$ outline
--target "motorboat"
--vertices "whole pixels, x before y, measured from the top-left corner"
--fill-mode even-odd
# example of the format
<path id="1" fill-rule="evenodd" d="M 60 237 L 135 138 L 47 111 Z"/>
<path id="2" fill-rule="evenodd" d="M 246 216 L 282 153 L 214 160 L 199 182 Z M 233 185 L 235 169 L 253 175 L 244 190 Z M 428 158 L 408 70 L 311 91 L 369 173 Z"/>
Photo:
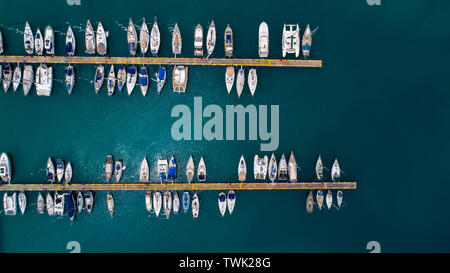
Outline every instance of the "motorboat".
<path id="1" fill-rule="evenodd" d="M 331 173 L 331 177 L 333 182 L 339 181 L 341 174 L 341 170 L 337 159 L 335 159 L 335 160 L 332 167 Z"/>
<path id="2" fill-rule="evenodd" d="M 77 212 L 79 215 L 82 211 L 84 206 L 84 200 L 83 195 L 81 191 L 78 191 L 77 196 L 76 202 Z"/>
<path id="3" fill-rule="evenodd" d="M 46 177 L 48 182 L 52 183 L 54 182 L 56 178 L 54 165 L 52 159 L 49 157 L 47 161 L 46 168 Z"/>
<path id="4" fill-rule="evenodd" d="M 185 92 L 188 78 L 188 67 L 186 66 L 174 66 L 173 77 L 173 90 L 174 92 L 183 93 Z"/>
<path id="5" fill-rule="evenodd" d="M 38 96 L 50 96 L 52 91 L 53 81 L 53 72 L 52 67 L 48 67 L 44 64 L 40 64 L 40 65 L 36 71 L 35 84 L 36 88 L 36 92 Z"/>
<path id="6" fill-rule="evenodd" d="M 195 192 L 192 199 L 192 210 L 193 218 L 198 218 L 199 212 L 199 201 L 198 196 Z"/>
<path id="7" fill-rule="evenodd" d="M 76 205 L 73 195 L 71 191 L 65 193 L 65 210 L 71 222 L 74 218 L 75 217 Z"/>
<path id="8" fill-rule="evenodd" d="M 266 180 L 266 176 L 268 167 L 268 163 L 269 161 L 267 155 L 266 155 L 263 157 L 258 157 L 258 155 L 255 155 L 254 160 L 254 179 Z"/>
<path id="9" fill-rule="evenodd" d="M 44 49 L 44 40 L 41 32 L 39 28 L 38 28 L 35 35 L 34 40 L 34 50 L 36 54 L 40 56 L 43 55 Z"/>
<path id="10" fill-rule="evenodd" d="M 54 32 L 52 27 L 48 25 L 45 29 L 44 40 L 44 48 L 46 52 L 47 55 L 54 55 L 55 51 L 55 44 Z"/>
<path id="11" fill-rule="evenodd" d="M 172 156 L 169 161 L 168 166 L 168 180 L 174 181 L 177 177 L 177 165 L 174 157 Z"/>
<path id="12" fill-rule="evenodd" d="M 131 55 L 131 56 L 135 56 L 136 55 L 138 39 L 136 30 L 131 18 L 129 20 L 129 24 L 127 30 L 127 36 L 128 48 Z"/>
<path id="13" fill-rule="evenodd" d="M 225 81 L 228 94 L 230 94 L 231 91 L 234 83 L 235 77 L 235 70 L 233 66 L 228 66 L 226 69 L 225 77 Z"/>
<path id="14" fill-rule="evenodd" d="M 173 30 L 172 37 L 172 50 L 175 55 L 181 54 L 182 44 L 181 34 L 177 23 L 176 23 Z"/>
<path id="15" fill-rule="evenodd" d="M 179 213 L 180 205 L 180 201 L 177 191 L 174 191 L 172 195 L 173 195 L 173 203 L 172 208 L 173 206 L 173 211 L 174 215 L 178 215 Z"/>
<path id="16" fill-rule="evenodd" d="M 6 153 L 2 153 L 0 157 L 0 177 L 3 182 L 8 182 L 6 183 L 10 184 L 12 175 L 12 170 L 10 160 L 7 154 Z"/>
<path id="17" fill-rule="evenodd" d="M 147 70 L 145 66 L 142 66 L 139 72 L 139 83 L 141 91 L 143 96 L 146 96 L 149 85 L 149 81 L 148 74 Z"/>
<path id="18" fill-rule="evenodd" d="M 161 210 L 162 204 L 162 199 L 161 192 L 157 191 L 155 191 L 153 195 L 153 206 L 156 216 L 157 217 L 158 217 Z"/>
<path id="19" fill-rule="evenodd" d="M 148 50 L 149 46 L 150 34 L 146 23 L 145 22 L 145 18 L 143 18 L 143 22 L 141 26 L 139 38 L 139 43 L 141 51 L 142 54 L 144 55 Z"/>
<path id="20" fill-rule="evenodd" d="M 96 94 L 98 93 L 103 83 L 104 79 L 105 72 L 104 71 L 104 66 L 102 65 L 98 65 L 96 69 L 95 77 L 94 82 L 94 86 Z"/>
<path id="21" fill-rule="evenodd" d="M 289 160 L 288 165 L 288 170 L 289 178 L 290 182 L 297 182 L 297 164 L 294 156 L 294 152 L 292 151 L 291 151 Z"/>
<path id="22" fill-rule="evenodd" d="M 308 213 L 312 213 L 314 208 L 314 200 L 312 191 L 310 191 L 306 199 L 306 209 Z"/>
<path id="23" fill-rule="evenodd" d="M 329 210 L 330 209 L 332 205 L 333 195 L 332 197 L 332 193 L 329 189 L 326 196 L 326 204 Z"/>
<path id="24" fill-rule="evenodd" d="M 114 93 L 116 81 L 116 77 L 113 63 L 110 68 L 110 69 L 107 80 L 107 94 L 108 96 L 112 96 Z"/>
<path id="25" fill-rule="evenodd" d="M 258 42 L 259 40 L 258 53 L 260 58 L 263 58 L 268 57 L 269 49 L 269 32 L 267 23 L 263 21 L 260 25 L 259 28 L 259 37 Z"/>
<path id="26" fill-rule="evenodd" d="M 158 53 L 160 45 L 160 33 L 158 25 L 156 21 L 156 19 L 152 27 L 152 29 L 150 35 L 150 47 L 152 55 L 156 56 Z"/>
<path id="27" fill-rule="evenodd" d="M 24 46 L 26 53 L 30 55 L 33 54 L 34 48 L 34 37 L 30 26 L 28 22 L 25 23 L 24 36 Z"/>
<path id="28" fill-rule="evenodd" d="M 84 193 L 84 199 L 85 207 L 88 213 L 90 214 L 93 208 L 94 204 L 94 196 L 92 192 L 90 191 Z"/>
<path id="29" fill-rule="evenodd" d="M 224 192 L 220 192 L 218 198 L 218 204 L 219 210 L 221 214 L 222 218 L 226 212 L 227 206 L 226 196 Z"/>
<path id="30" fill-rule="evenodd" d="M 288 178 L 288 164 L 285 158 L 284 152 L 280 159 L 278 167 L 278 180 L 281 181 L 286 181 Z"/>
<path id="31" fill-rule="evenodd" d="M 49 216 L 53 216 L 54 214 L 54 201 L 52 195 L 48 191 L 46 198 L 46 206 L 47 212 Z"/>
<path id="32" fill-rule="evenodd" d="M 13 91 L 15 92 L 19 86 L 21 82 L 22 75 L 22 71 L 20 65 L 17 65 L 14 70 L 12 79 L 13 87 Z"/>
<path id="33" fill-rule="evenodd" d="M 321 210 L 323 205 L 324 199 L 324 195 L 323 191 L 319 189 L 316 194 L 316 202 L 319 209 L 320 210 Z"/>
<path id="34" fill-rule="evenodd" d="M 230 214 L 230 216 L 233 212 L 235 206 L 236 200 L 236 195 L 234 191 L 235 190 L 230 190 L 227 195 L 227 200 L 228 210 Z"/>
<path id="35" fill-rule="evenodd" d="M 71 26 L 69 26 L 66 34 L 65 49 L 66 54 L 70 56 L 76 55 L 75 54 L 76 44 L 75 40 L 75 36 L 72 30 Z"/>
<path id="36" fill-rule="evenodd" d="M 185 214 L 188 212 L 189 208 L 190 201 L 190 197 L 189 192 L 185 191 L 184 193 L 183 191 L 183 198 L 182 200 L 183 210 Z"/>
<path id="37" fill-rule="evenodd" d="M 158 172 L 158 177 L 160 178 L 161 182 L 165 181 L 168 177 L 168 164 L 167 159 L 158 159 L 158 166 L 157 164 Z"/>
<path id="38" fill-rule="evenodd" d="M 246 175 L 247 171 L 245 159 L 243 155 L 242 154 L 239 161 L 238 170 L 238 178 L 240 182 L 244 182 L 246 179 Z"/>
<path id="39" fill-rule="evenodd" d="M 54 197 L 54 215 L 57 216 L 62 216 L 64 215 L 65 201 L 65 196 L 64 194 L 60 194 L 57 192 L 55 192 Z"/>
<path id="40" fill-rule="evenodd" d="M 233 53 L 233 33 L 231 28 L 228 24 L 227 26 L 224 34 L 224 40 L 225 56 L 228 57 L 232 57 Z"/>
<path id="41" fill-rule="evenodd" d="M 145 195 L 145 199 L 146 209 L 148 212 L 151 212 L 152 208 L 152 195 L 150 191 L 147 191 Z"/>
<path id="42" fill-rule="evenodd" d="M 202 156 L 199 162 L 197 173 L 198 177 L 198 181 L 200 182 L 204 182 L 206 179 L 206 166 L 203 158 Z"/>
<path id="43" fill-rule="evenodd" d="M 186 167 L 186 174 L 187 182 L 190 183 L 192 181 L 195 174 L 195 167 L 192 155 L 191 155 L 188 160 Z"/>
<path id="44" fill-rule="evenodd" d="M 296 59 L 299 56 L 300 48 L 299 33 L 300 29 L 298 24 L 284 24 L 282 38 L 282 56 L 285 57 L 287 53 L 288 54 L 295 54 Z"/>
<path id="45" fill-rule="evenodd" d="M 12 68 L 10 64 L 8 63 L 6 63 L 3 68 L 2 70 L 2 74 L 3 86 L 5 93 L 7 92 L 11 84 L 12 78 Z"/>
<path id="46" fill-rule="evenodd" d="M 338 207 L 340 208 L 342 204 L 343 200 L 343 192 L 340 190 L 338 190 L 336 195 Z"/>
<path id="47" fill-rule="evenodd" d="M 253 68 L 249 70 L 248 81 L 248 85 L 252 96 L 254 96 L 256 90 L 257 84 L 257 77 L 256 70 L 257 69 Z"/>
<path id="48" fill-rule="evenodd" d="M 101 55 L 105 55 L 107 52 L 107 41 L 106 37 L 107 37 L 104 29 L 101 23 L 99 21 L 96 33 L 96 47 L 97 53 Z"/>
<path id="49" fill-rule="evenodd" d="M 215 26 L 214 21 L 212 21 L 209 26 L 206 39 L 206 44 L 208 56 L 206 57 L 209 57 L 213 52 L 215 47 L 216 41 L 216 30 Z"/>
<path id="50" fill-rule="evenodd" d="M 43 214 L 45 210 L 45 201 L 43 197 L 41 192 L 39 192 L 37 200 L 37 211 L 39 214 Z"/>
<path id="51" fill-rule="evenodd" d="M 312 32 L 311 32 L 309 24 L 308 24 L 303 35 L 301 45 L 303 57 L 309 57 L 312 43 Z"/>
<path id="52" fill-rule="evenodd" d="M 126 70 L 124 65 L 120 64 L 118 69 L 117 76 L 117 80 L 118 90 L 121 92 L 126 82 L 127 77 Z"/>
<path id="53" fill-rule="evenodd" d="M 24 68 L 22 80 L 22 85 L 25 97 L 26 97 L 31 89 L 31 85 L 32 87 L 34 73 L 33 72 L 33 66 L 31 65 L 25 65 Z"/>
<path id="54" fill-rule="evenodd" d="M 96 38 L 94 30 L 92 25 L 89 19 L 88 18 L 85 30 L 85 44 L 86 50 L 84 51 L 88 54 L 95 54 L 96 50 Z"/>
<path id="55" fill-rule="evenodd" d="M 112 194 L 110 193 L 112 192 L 108 192 L 107 197 L 107 204 L 108 212 L 110 213 L 111 217 L 113 216 L 114 212 L 114 199 Z"/>
<path id="56" fill-rule="evenodd" d="M 166 69 L 164 66 L 161 66 L 156 74 L 157 82 L 157 90 L 158 94 L 160 94 L 164 86 L 166 79 L 166 74 L 167 76 Z"/>
<path id="57" fill-rule="evenodd" d="M 114 160 L 112 155 L 107 155 L 104 167 L 105 167 L 105 176 L 106 182 L 109 182 L 113 174 L 113 170 Z"/>
<path id="58" fill-rule="evenodd" d="M 323 179 L 323 166 L 321 157 L 319 154 L 318 160 L 317 160 L 315 169 L 316 175 L 318 181 L 322 181 Z"/>
<path id="59" fill-rule="evenodd" d="M 149 168 L 148 163 L 146 159 L 146 157 L 145 156 L 141 164 L 140 168 L 139 177 L 139 181 L 142 182 L 147 183 L 149 179 Z"/>
<path id="60" fill-rule="evenodd" d="M 65 68 L 65 81 L 66 89 L 69 95 L 71 95 L 75 82 L 75 78 L 74 67 L 71 65 L 70 65 Z"/>
<path id="61" fill-rule="evenodd" d="M 194 56 L 203 56 L 203 27 L 199 24 L 195 27 L 194 36 Z"/>
<path id="62" fill-rule="evenodd" d="M 137 78 L 137 70 L 136 66 L 131 66 L 127 68 L 127 81 L 126 83 L 128 95 L 132 95 L 131 94 L 136 84 Z"/>
<path id="63" fill-rule="evenodd" d="M 118 183 L 119 183 L 122 176 L 123 170 L 125 170 L 126 167 L 123 164 L 122 160 L 116 160 L 114 166 L 114 170 L 115 182 Z"/>
<path id="64" fill-rule="evenodd" d="M 68 164 L 66 166 L 64 174 L 65 182 L 67 184 L 71 183 L 73 173 L 72 166 L 70 162 L 68 162 Z"/>
<path id="65" fill-rule="evenodd" d="M 20 211 L 22 215 L 26 212 L 25 211 L 27 204 L 27 199 L 25 194 L 24 191 L 21 191 L 18 196 L 18 203 Z"/>
<path id="66" fill-rule="evenodd" d="M 238 72 L 237 78 L 236 81 L 236 87 L 238 98 L 239 98 L 242 93 L 243 89 L 244 89 L 245 81 L 245 73 L 243 68 L 241 67 Z"/>
<path id="67" fill-rule="evenodd" d="M 56 174 L 58 182 L 62 182 L 61 181 L 64 176 L 64 172 L 65 168 L 64 165 L 65 165 L 63 160 L 59 159 L 57 159 L 56 162 Z"/>
<path id="68" fill-rule="evenodd" d="M 8 192 L 5 192 L 3 198 L 3 204 L 4 214 L 7 215 L 13 215 L 13 216 L 17 214 L 17 199 L 15 191 L 12 195 L 8 195 Z"/>
<path id="69" fill-rule="evenodd" d="M 269 176 L 269 180 L 273 182 L 272 183 L 274 182 L 277 176 L 277 164 L 276 159 L 274 153 L 272 153 L 269 163 L 268 174 Z"/>

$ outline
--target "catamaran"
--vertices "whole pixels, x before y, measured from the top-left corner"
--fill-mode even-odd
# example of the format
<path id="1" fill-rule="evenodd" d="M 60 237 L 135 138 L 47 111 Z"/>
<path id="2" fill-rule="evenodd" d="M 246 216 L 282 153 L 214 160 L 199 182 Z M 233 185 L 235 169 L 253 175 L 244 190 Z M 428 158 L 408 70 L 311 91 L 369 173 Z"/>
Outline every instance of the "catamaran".
<path id="1" fill-rule="evenodd" d="M 131 95 L 132 91 L 133 91 L 136 84 L 137 78 L 137 70 L 136 66 L 129 66 L 127 70 L 127 81 L 126 85 L 127 87 L 127 91 L 128 95 Z"/>
<path id="2" fill-rule="evenodd" d="M 15 191 L 10 197 L 7 192 L 5 192 L 3 198 L 3 206 L 5 215 L 16 215 L 17 213 L 17 200 Z"/>
<path id="3" fill-rule="evenodd" d="M 94 84 L 94 88 L 97 95 L 103 83 L 104 79 L 104 67 L 103 65 L 98 65 L 100 66 L 97 66 L 95 75 Z"/>
<path id="4" fill-rule="evenodd" d="M 276 159 L 274 153 L 272 153 L 269 163 L 268 176 L 269 174 L 269 180 L 272 181 L 273 184 L 277 176 L 277 164 Z"/>
<path id="5" fill-rule="evenodd" d="M 203 27 L 199 24 L 195 27 L 194 36 L 194 55 L 197 56 L 203 56 Z"/>
<path id="6" fill-rule="evenodd" d="M 173 211 L 174 215 L 178 215 L 179 213 L 180 205 L 180 201 L 177 191 L 174 191 L 172 195 L 173 195 L 173 206 L 172 204 L 173 208 Z"/>
<path id="7" fill-rule="evenodd" d="M 335 182 L 339 180 L 341 175 L 341 170 L 337 159 L 335 159 L 335 160 L 332 167 L 331 173 L 332 181 Z"/>
<path id="8" fill-rule="evenodd" d="M 200 159 L 197 171 L 198 179 L 199 182 L 204 182 L 206 179 L 206 166 L 203 157 L 200 158 L 202 159 Z"/>
<path id="9" fill-rule="evenodd" d="M 284 181 L 288 179 L 288 165 L 286 160 L 285 157 L 284 153 L 283 153 L 279 162 L 278 169 L 278 180 L 283 181 Z"/>
<path id="10" fill-rule="evenodd" d="M 107 94 L 108 96 L 112 96 L 114 93 L 116 81 L 116 77 L 113 63 L 110 68 L 110 69 L 107 80 Z"/>
<path id="11" fill-rule="evenodd" d="M 127 30 L 127 36 L 128 48 L 131 55 L 131 56 L 135 56 L 136 55 L 137 47 L 137 33 L 134 25 L 131 18 L 129 20 L 129 24 Z"/>
<path id="12" fill-rule="evenodd" d="M 158 217 L 162 206 L 162 197 L 161 192 L 157 191 L 155 191 L 153 195 L 153 205 L 156 216 L 157 217 Z"/>
<path id="13" fill-rule="evenodd" d="M 97 53 L 101 55 L 105 55 L 107 52 L 107 37 L 104 29 L 101 23 L 99 21 L 96 33 L 96 47 Z"/>
<path id="14" fill-rule="evenodd" d="M 42 192 L 39 192 L 37 200 L 37 210 L 39 214 L 43 214 L 45 209 L 45 202 L 43 197 L 41 193 Z"/>
<path id="15" fill-rule="evenodd" d="M 107 207 L 111 217 L 113 217 L 114 211 L 114 199 L 112 194 L 110 193 L 112 192 L 108 192 L 107 197 Z"/>
<path id="16" fill-rule="evenodd" d="M 320 211 L 323 205 L 324 199 L 324 194 L 322 190 L 318 190 L 316 194 L 316 199 L 317 205 L 319 209 Z"/>
<path id="17" fill-rule="evenodd" d="M 150 47 L 152 55 L 156 56 L 158 53 L 160 45 L 160 33 L 158 25 L 156 21 L 156 19 L 153 25 L 150 36 Z"/>
<path id="18" fill-rule="evenodd" d="M 145 66 L 142 66 L 139 72 L 139 83 L 142 95 L 145 96 L 146 96 L 149 85 L 148 75 L 147 70 Z"/>
<path id="19" fill-rule="evenodd" d="M 170 216 L 171 211 L 172 207 L 172 196 L 170 192 L 171 191 L 165 191 L 164 194 L 163 201 L 164 213 L 166 217 L 167 220 Z"/>
<path id="20" fill-rule="evenodd" d="M 240 182 L 244 182 L 246 179 L 246 175 L 247 171 L 246 168 L 246 164 L 245 159 L 243 155 L 241 155 L 241 157 L 239 161 L 238 170 L 238 178 Z"/>
<path id="21" fill-rule="evenodd" d="M 94 204 L 94 197 L 92 192 L 90 191 L 84 193 L 85 206 L 88 213 L 90 214 L 93 208 Z"/>
<path id="22" fill-rule="evenodd" d="M 145 156 L 141 164 L 140 168 L 139 177 L 139 181 L 142 182 L 147 183 L 149 179 L 149 168 L 148 163 L 146 159 L 146 157 Z"/>
<path id="23" fill-rule="evenodd" d="M 232 215 L 235 206 L 236 200 L 236 195 L 233 189 L 228 192 L 227 199 L 228 210 L 231 216 L 231 213 Z"/>
<path id="24" fill-rule="evenodd" d="M 8 63 L 7 62 L 3 68 L 2 74 L 3 78 L 3 84 L 4 92 L 6 93 L 8 90 L 11 84 L 12 78 L 12 68 L 10 64 Z"/>
<path id="25" fill-rule="evenodd" d="M 49 157 L 47 161 L 46 168 L 46 177 L 48 182 L 53 183 L 55 180 L 55 170 L 53 162 L 51 158 Z"/>
<path id="26" fill-rule="evenodd" d="M 333 196 L 331 191 L 329 189 L 326 196 L 326 202 L 328 209 L 330 209 L 332 205 Z"/>
<path id="27" fill-rule="evenodd" d="M 230 94 L 232 88 L 234 83 L 235 77 L 235 70 L 233 66 L 228 66 L 226 69 L 225 77 L 225 81 L 228 94 Z"/>
<path id="28" fill-rule="evenodd" d="M 141 26 L 139 39 L 139 43 L 141 51 L 141 52 L 143 55 L 148 51 L 149 45 L 150 36 L 148 28 L 146 23 L 145 22 L 145 18 L 143 18 L 143 22 Z"/>
<path id="29" fill-rule="evenodd" d="M 41 64 L 36 71 L 36 78 L 35 80 L 36 92 L 38 96 L 50 96 L 52 91 L 53 81 L 53 72 L 52 67 L 48 67 L 44 64 Z"/>
<path id="30" fill-rule="evenodd" d="M 43 55 L 44 46 L 44 42 L 43 37 L 39 28 L 38 28 L 35 35 L 34 43 L 35 53 L 40 56 L 41 55 Z"/>
<path id="31" fill-rule="evenodd" d="M 68 162 L 67 166 L 66 166 L 64 174 L 65 182 L 66 184 L 70 184 L 72 179 L 73 172 L 72 167 L 70 162 Z"/>
<path id="32" fill-rule="evenodd" d="M 316 175 L 318 181 L 322 181 L 323 177 L 323 166 L 321 158 L 320 154 L 317 161 L 315 169 Z"/>
<path id="33" fill-rule="evenodd" d="M 296 182 L 297 180 L 297 164 L 294 155 L 293 151 L 291 151 L 291 152 L 288 164 L 288 168 L 289 178 L 290 182 Z"/>
<path id="34" fill-rule="evenodd" d="M 12 172 L 11 165 L 9 158 L 6 153 L 2 153 L 0 157 L 0 178 L 1 178 L 3 182 L 7 182 L 9 185 L 11 181 L 11 176 Z"/>
<path id="35" fill-rule="evenodd" d="M 66 89 L 69 95 L 71 95 L 75 82 L 75 78 L 74 67 L 70 65 L 65 68 L 65 81 Z"/>
<path id="36" fill-rule="evenodd" d="M 109 182 L 112 176 L 113 172 L 113 170 L 114 160 L 112 155 L 107 155 L 105 162 L 104 169 L 105 167 L 105 176 L 106 182 Z"/>
<path id="37" fill-rule="evenodd" d="M 54 55 L 55 51 L 55 44 L 54 32 L 52 27 L 48 25 L 45 29 L 44 40 L 44 48 L 46 52 L 47 55 Z"/>
<path id="38" fill-rule="evenodd" d="M 152 195 L 150 191 L 147 191 L 145 195 L 145 199 L 146 209 L 148 212 L 151 212 L 152 208 Z"/>
<path id="39" fill-rule="evenodd" d="M 62 182 L 61 181 L 64 176 L 64 161 L 60 159 L 57 159 L 56 162 L 56 174 L 58 182 Z"/>
<path id="40" fill-rule="evenodd" d="M 71 27 L 69 26 L 66 34 L 65 49 L 66 54 L 70 56 L 73 56 L 75 53 L 76 44 L 75 40 L 75 36 L 73 32 Z"/>
<path id="41" fill-rule="evenodd" d="M 232 57 L 233 53 L 233 33 L 231 28 L 228 24 L 225 30 L 224 37 L 225 56 L 228 57 Z"/>
<path id="42" fill-rule="evenodd" d="M 186 167 L 186 174 L 187 182 L 190 183 L 193 179 L 195 172 L 195 167 L 192 155 L 191 155 L 188 160 Z"/>
<path id="43" fill-rule="evenodd" d="M 161 66 L 156 74 L 157 80 L 157 90 L 158 94 L 160 94 L 165 83 L 166 79 L 166 74 L 167 76 L 166 69 L 164 66 Z"/>
<path id="44" fill-rule="evenodd" d="M 219 211 L 220 211 L 222 218 L 226 212 L 227 206 L 226 196 L 224 192 L 220 192 L 222 193 L 219 193 L 218 200 Z"/>
<path id="45" fill-rule="evenodd" d="M 172 181 L 173 182 L 177 177 L 177 165 L 174 157 L 172 156 L 169 161 L 168 168 L 168 179 Z"/>
<path id="46" fill-rule="evenodd" d="M 122 160 L 116 160 L 115 162 L 114 171 L 115 181 L 116 183 L 120 182 L 120 180 L 122 176 L 123 170 L 125 170 L 126 167 L 123 164 Z"/>
<path id="47" fill-rule="evenodd" d="M 165 181 L 168 177 L 168 164 L 167 159 L 158 159 L 158 166 L 157 164 L 158 172 L 158 177 L 159 177 L 161 182 Z"/>
<path id="48" fill-rule="evenodd" d="M 33 81 L 33 66 L 31 65 L 25 65 L 24 68 L 22 80 L 22 85 L 25 97 L 26 96 L 27 96 L 31 88 Z"/>
<path id="49" fill-rule="evenodd" d="M 118 90 L 121 92 L 126 82 L 127 75 L 126 74 L 126 70 L 124 65 L 120 64 L 118 70 L 117 74 L 117 78 Z"/>
<path id="50" fill-rule="evenodd" d="M 183 200 L 182 206 L 183 204 L 183 210 L 185 214 L 188 212 L 190 201 L 190 197 L 189 192 L 185 191 L 184 193 L 183 191 L 183 198 L 182 202 Z"/>
<path id="51" fill-rule="evenodd" d="M 285 57 L 287 53 L 291 54 L 295 54 L 295 58 L 299 56 L 300 48 L 299 33 L 300 29 L 298 25 L 299 24 L 284 24 L 282 38 L 282 56 Z"/>
<path id="52" fill-rule="evenodd" d="M 309 24 L 308 24 L 303 35 L 301 45 L 302 43 L 302 53 L 304 57 L 309 57 L 312 43 L 312 35 Z"/>
<path id="53" fill-rule="evenodd" d="M 48 191 L 46 198 L 46 206 L 47 212 L 49 216 L 53 216 L 54 214 L 54 201 L 52 195 Z"/>
<path id="54" fill-rule="evenodd" d="M 24 45 L 26 53 L 30 55 L 33 54 L 34 46 L 34 37 L 30 26 L 28 22 L 26 22 L 24 32 Z"/>
<path id="55" fill-rule="evenodd" d="M 258 41 L 259 41 L 258 53 L 260 58 L 263 58 L 268 57 L 269 47 L 269 32 L 267 23 L 263 21 L 260 25 L 259 28 L 259 37 Z"/>
<path id="56" fill-rule="evenodd" d="M 248 77 L 248 85 L 252 96 L 254 96 L 256 90 L 257 84 L 257 77 L 256 70 L 257 69 L 253 68 L 251 69 L 250 69 Z"/>
<path id="57" fill-rule="evenodd" d="M 216 41 L 216 30 L 215 25 L 213 20 L 209 26 L 207 36 L 206 45 L 208 54 L 207 59 L 213 52 L 215 47 Z"/>
<path id="58" fill-rule="evenodd" d="M 192 210 L 193 218 L 198 218 L 199 212 L 199 201 L 198 197 L 196 193 L 194 193 L 192 200 Z"/>
<path id="59" fill-rule="evenodd" d="M 176 54 L 181 54 L 182 44 L 181 34 L 177 23 L 176 23 L 173 30 L 172 39 L 172 48 L 173 54 L 178 55 Z"/>
<path id="60" fill-rule="evenodd" d="M 258 179 L 265 180 L 267 172 L 268 164 L 268 160 L 269 162 L 267 155 L 266 155 L 263 157 L 258 157 L 258 155 L 255 155 L 254 160 L 254 179 Z"/>
<path id="61" fill-rule="evenodd" d="M 88 54 L 95 54 L 96 48 L 96 36 L 92 25 L 89 19 L 88 18 L 85 30 L 85 44 L 86 50 L 84 51 Z"/>
<path id="62" fill-rule="evenodd" d="M 241 67 L 238 72 L 236 83 L 236 87 L 238 98 L 239 98 L 242 93 L 243 89 L 244 89 L 245 81 L 245 74 L 244 70 L 241 65 Z"/>
<path id="63" fill-rule="evenodd" d="M 313 212 L 314 204 L 314 200 L 312 191 L 310 191 L 307 197 L 306 202 L 306 209 L 308 213 L 312 213 Z"/>
<path id="64" fill-rule="evenodd" d="M 188 78 L 188 68 L 185 66 L 174 66 L 173 77 L 173 91 L 179 93 L 183 93 L 185 92 Z"/>

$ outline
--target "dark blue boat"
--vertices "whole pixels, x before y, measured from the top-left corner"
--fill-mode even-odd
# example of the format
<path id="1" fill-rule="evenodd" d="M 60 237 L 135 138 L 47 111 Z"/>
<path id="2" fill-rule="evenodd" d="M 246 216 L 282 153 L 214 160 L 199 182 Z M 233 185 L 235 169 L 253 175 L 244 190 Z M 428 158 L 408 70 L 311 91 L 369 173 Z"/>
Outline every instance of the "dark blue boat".
<path id="1" fill-rule="evenodd" d="M 190 197 L 189 192 L 185 191 L 183 194 L 183 207 L 184 213 L 187 213 L 189 208 L 190 201 Z"/>
<path id="2" fill-rule="evenodd" d="M 73 221 L 75 214 L 75 203 L 73 195 L 71 191 L 70 191 L 66 193 L 65 194 L 65 210 L 71 221 Z"/>
<path id="3" fill-rule="evenodd" d="M 173 156 L 172 156 L 169 162 L 168 175 L 168 179 L 171 180 L 175 180 L 177 176 L 177 167 L 176 162 Z"/>

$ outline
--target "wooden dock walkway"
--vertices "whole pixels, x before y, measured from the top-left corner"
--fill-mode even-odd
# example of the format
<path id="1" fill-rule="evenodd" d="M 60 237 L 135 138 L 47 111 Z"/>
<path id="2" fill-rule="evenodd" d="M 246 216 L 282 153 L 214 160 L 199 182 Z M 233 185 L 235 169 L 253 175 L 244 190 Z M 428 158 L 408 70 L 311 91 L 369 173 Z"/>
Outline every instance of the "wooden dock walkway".
<path id="1" fill-rule="evenodd" d="M 232 189 L 237 190 L 305 190 L 324 189 L 322 190 L 333 189 L 348 190 L 357 188 L 357 182 L 308 182 L 286 183 L 281 183 L 277 182 L 273 183 L 261 182 L 237 183 L 157 183 L 154 182 L 150 183 L 122 183 L 118 184 L 114 183 L 94 184 L 80 184 L 0 184 L 0 191 L 66 191 L 70 190 L 77 191 L 137 191 L 160 190 L 160 191 L 171 190 L 228 190 Z"/>
<path id="2" fill-rule="evenodd" d="M 273 67 L 307 67 L 322 68 L 322 60 L 281 59 L 252 59 L 224 58 L 181 58 L 159 57 L 127 57 L 73 56 L 7 56 L 0 55 L 0 63 L 30 63 L 65 64 L 126 64 L 132 64 L 136 65 L 140 64 L 147 65 L 161 65 L 214 66 L 250 66 L 254 67 L 258 66 Z"/>

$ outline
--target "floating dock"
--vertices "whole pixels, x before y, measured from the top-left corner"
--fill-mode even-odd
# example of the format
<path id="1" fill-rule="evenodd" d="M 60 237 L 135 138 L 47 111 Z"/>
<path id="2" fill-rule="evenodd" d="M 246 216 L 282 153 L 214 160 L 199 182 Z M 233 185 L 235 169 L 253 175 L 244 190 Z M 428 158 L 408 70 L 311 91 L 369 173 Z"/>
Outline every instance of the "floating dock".
<path id="1" fill-rule="evenodd" d="M 305 67 L 322 68 L 322 60 L 279 59 L 249 59 L 227 58 L 180 58 L 158 57 L 134 57 L 80 56 L 0 56 L 0 63 L 34 63 L 38 64 L 42 63 L 51 64 L 110 64 L 159 65 L 214 66 L 249 66 L 254 67 L 258 66 L 265 67 Z"/>
<path id="2" fill-rule="evenodd" d="M 161 183 L 123 183 L 85 184 L 0 184 L 0 191 L 87 191 L 144 191 L 157 190 L 162 191 L 169 190 L 191 190 L 195 191 L 202 190 L 285 190 L 314 190 L 321 189 L 326 190 L 331 189 L 348 190 L 357 188 L 357 182 L 308 182 L 286 183 L 278 183 L 280 182 L 270 183 L 253 182 L 245 183 Z"/>

